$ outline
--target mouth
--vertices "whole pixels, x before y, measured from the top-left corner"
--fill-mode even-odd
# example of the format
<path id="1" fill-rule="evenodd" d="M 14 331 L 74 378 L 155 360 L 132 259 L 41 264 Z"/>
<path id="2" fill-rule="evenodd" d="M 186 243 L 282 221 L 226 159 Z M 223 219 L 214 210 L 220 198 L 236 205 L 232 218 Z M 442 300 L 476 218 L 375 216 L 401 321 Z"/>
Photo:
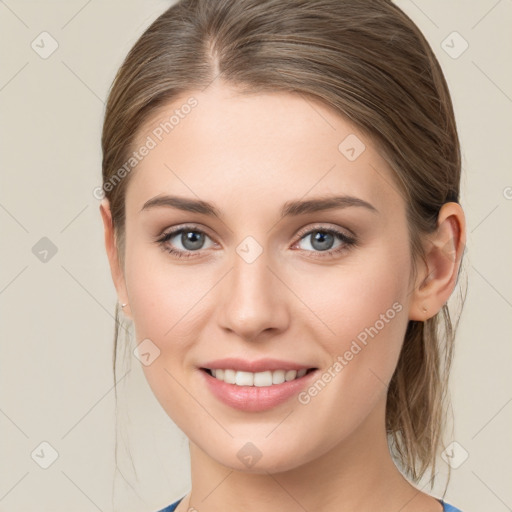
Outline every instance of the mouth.
<path id="1" fill-rule="evenodd" d="M 294 365 L 299 369 L 280 369 L 252 372 L 237 370 L 230 368 L 215 368 L 201 367 L 199 374 L 204 377 L 203 381 L 214 397 L 227 406 L 248 413 L 254 413 L 268 411 L 290 400 L 305 388 L 312 385 L 318 373 L 318 368 L 314 367 L 307 368 Z"/>

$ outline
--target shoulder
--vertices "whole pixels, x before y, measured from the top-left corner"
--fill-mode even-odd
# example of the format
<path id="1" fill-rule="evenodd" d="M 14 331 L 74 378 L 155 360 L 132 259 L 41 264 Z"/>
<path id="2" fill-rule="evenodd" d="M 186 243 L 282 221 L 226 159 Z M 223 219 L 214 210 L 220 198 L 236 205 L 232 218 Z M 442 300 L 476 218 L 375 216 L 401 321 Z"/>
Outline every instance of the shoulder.
<path id="1" fill-rule="evenodd" d="M 182 498 L 178 500 L 164 508 L 156 512 L 171 512 L 175 511 L 176 508 L 183 498 Z M 456 509 L 452 509 L 455 511 L 456 511 Z"/>

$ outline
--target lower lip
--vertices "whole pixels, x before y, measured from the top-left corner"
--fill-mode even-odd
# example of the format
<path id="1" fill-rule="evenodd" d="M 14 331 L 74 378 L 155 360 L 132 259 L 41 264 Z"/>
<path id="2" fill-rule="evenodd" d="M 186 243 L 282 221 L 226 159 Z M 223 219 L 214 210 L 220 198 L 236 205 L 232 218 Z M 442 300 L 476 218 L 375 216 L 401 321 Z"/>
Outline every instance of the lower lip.
<path id="1" fill-rule="evenodd" d="M 220 401 L 229 406 L 236 409 L 248 412 L 259 412 L 271 409 L 285 402 L 298 393 L 313 379 L 318 370 L 314 370 L 300 378 L 274 385 L 261 387 L 253 386 L 241 386 L 229 384 L 214 377 L 204 370 L 199 371 L 203 375 L 210 390 Z"/>

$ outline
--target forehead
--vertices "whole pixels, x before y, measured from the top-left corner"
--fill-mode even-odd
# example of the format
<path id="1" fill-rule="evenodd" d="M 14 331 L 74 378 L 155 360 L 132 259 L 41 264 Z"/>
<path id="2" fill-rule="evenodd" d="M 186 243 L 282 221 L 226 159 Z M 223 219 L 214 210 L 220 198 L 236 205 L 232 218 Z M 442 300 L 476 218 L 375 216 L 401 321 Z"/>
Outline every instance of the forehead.
<path id="1" fill-rule="evenodd" d="M 221 205 L 223 201 L 237 202 L 238 207 L 260 208 L 275 201 L 281 205 L 285 200 L 309 195 L 324 195 L 338 193 L 358 196 L 382 207 L 382 203 L 402 201 L 392 172 L 371 139 L 341 115 L 315 99 L 296 93 L 276 92 L 260 94 L 244 94 L 225 86 L 212 86 L 204 92 L 194 91 L 182 95 L 158 110 L 141 128 L 132 149 L 147 148 L 135 167 L 127 193 L 127 209 L 136 208 L 138 212 L 146 200 L 159 194 L 168 193 L 196 196 Z"/>

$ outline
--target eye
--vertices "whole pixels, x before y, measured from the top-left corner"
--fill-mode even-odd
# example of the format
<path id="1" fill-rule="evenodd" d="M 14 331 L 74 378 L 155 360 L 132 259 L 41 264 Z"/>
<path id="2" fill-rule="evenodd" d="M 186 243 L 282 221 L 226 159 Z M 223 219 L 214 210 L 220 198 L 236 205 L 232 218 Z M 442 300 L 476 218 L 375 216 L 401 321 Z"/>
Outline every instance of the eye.
<path id="1" fill-rule="evenodd" d="M 166 233 L 155 241 L 162 247 L 162 249 L 180 258 L 183 257 L 196 257 L 195 251 L 197 253 L 209 247 L 204 247 L 205 240 L 211 238 L 203 231 L 194 226 L 182 226 Z"/>
<path id="2" fill-rule="evenodd" d="M 328 257 L 335 257 L 341 252 L 349 249 L 357 243 L 356 238 L 341 231 L 333 228 L 328 228 L 324 226 L 316 226 L 312 229 L 304 230 L 298 234 L 301 238 L 292 248 L 300 246 L 301 242 L 306 242 L 304 247 L 299 247 L 299 249 L 311 253 L 311 257 L 321 258 Z M 165 233 L 160 237 L 156 241 L 165 251 L 178 258 L 184 258 L 199 257 L 202 251 L 215 245 L 214 241 L 208 246 L 204 246 L 206 240 L 211 238 L 202 230 L 194 226 L 181 226 Z"/>
<path id="3" fill-rule="evenodd" d="M 355 237 L 333 228 L 327 228 L 324 226 L 315 226 L 314 228 L 304 232 L 299 233 L 300 239 L 293 247 L 299 246 L 301 242 L 307 242 L 300 249 L 313 253 L 311 256 L 316 257 L 333 257 L 342 251 L 346 251 L 356 244 L 357 241 Z M 339 245 L 335 245 L 337 241 Z"/>

